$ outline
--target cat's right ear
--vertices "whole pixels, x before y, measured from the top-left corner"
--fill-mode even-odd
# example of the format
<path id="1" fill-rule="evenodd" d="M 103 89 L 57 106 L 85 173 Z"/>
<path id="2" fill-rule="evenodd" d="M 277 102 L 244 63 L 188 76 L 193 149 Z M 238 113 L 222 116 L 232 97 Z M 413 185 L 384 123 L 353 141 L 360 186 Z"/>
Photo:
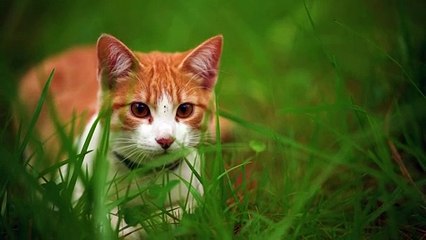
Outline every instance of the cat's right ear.
<path id="1" fill-rule="evenodd" d="M 130 49 L 124 44 L 116 38 L 110 35 L 106 34 L 102 34 L 99 38 L 97 42 L 98 71 L 99 78 L 101 82 L 103 88 L 112 89 L 116 85 L 117 79 L 122 78 L 127 76 L 139 66 L 139 63 L 137 59 Z"/>

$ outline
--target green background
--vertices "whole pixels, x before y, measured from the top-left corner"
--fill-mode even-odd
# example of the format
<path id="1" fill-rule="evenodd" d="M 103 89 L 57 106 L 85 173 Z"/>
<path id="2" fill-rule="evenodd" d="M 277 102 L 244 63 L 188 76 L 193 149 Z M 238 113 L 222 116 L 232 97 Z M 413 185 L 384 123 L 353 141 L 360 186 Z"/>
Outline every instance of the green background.
<path id="1" fill-rule="evenodd" d="M 257 181 L 257 189 L 244 195 L 245 202 L 232 211 L 223 204 L 211 206 L 213 212 L 200 214 L 201 221 L 196 229 L 186 230 L 194 237 L 208 236 L 214 238 L 260 238 L 264 236 L 274 239 L 305 238 L 398 239 L 424 236 L 426 224 L 425 204 L 426 132 L 424 127 L 426 118 L 426 33 L 426 1 L 253 1 L 249 0 L 225 1 L 1 1 L 0 30 L 0 112 L 2 132 L 2 170 L 4 176 L 11 176 L 8 156 L 13 156 L 16 141 L 10 127 L 11 113 L 10 104 L 16 101 L 15 89 L 20 77 L 30 67 L 46 57 L 76 45 L 94 44 L 101 33 L 111 33 L 136 51 L 184 51 L 217 34 L 224 34 L 224 46 L 217 92 L 219 107 L 225 116 L 234 121 L 235 144 L 224 145 L 229 152 L 222 157 L 227 166 L 232 166 L 248 159 L 257 167 L 252 177 Z M 2 178 L 2 234 L 13 237 L 14 222 L 29 227 L 25 219 L 37 219 L 36 212 L 10 213 L 10 204 L 20 209 L 21 202 L 6 201 L 11 178 Z M 235 222 L 243 222 L 240 234 L 233 234 Z M 223 201 L 232 195 L 232 191 L 217 201 Z M 39 220 L 41 225 L 50 221 Z"/>

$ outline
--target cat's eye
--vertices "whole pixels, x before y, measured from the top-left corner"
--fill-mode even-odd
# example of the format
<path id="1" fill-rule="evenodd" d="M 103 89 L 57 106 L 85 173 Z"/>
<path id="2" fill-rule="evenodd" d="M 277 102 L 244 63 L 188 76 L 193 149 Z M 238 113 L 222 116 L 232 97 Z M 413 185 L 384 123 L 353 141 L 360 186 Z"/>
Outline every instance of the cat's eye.
<path id="1" fill-rule="evenodd" d="M 135 102 L 130 105 L 131 110 L 132 114 L 136 117 L 141 118 L 146 118 L 150 116 L 150 112 L 149 108 L 146 104 L 139 102 Z"/>
<path id="2" fill-rule="evenodd" d="M 179 118 L 188 118 L 193 112 L 194 107 L 193 104 L 189 103 L 184 103 L 180 105 L 177 110 L 176 115 Z"/>

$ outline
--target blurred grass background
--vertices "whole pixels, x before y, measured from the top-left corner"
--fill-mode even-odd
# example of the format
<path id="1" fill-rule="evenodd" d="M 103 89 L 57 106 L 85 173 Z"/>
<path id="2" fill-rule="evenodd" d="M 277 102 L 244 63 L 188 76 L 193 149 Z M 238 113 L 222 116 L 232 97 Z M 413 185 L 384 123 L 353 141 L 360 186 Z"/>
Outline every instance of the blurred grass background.
<path id="1" fill-rule="evenodd" d="M 426 140 L 425 124 L 426 116 L 426 34 L 426 3 L 422 1 L 241 1 L 95 1 L 22 1 L 1 1 L 0 30 L 0 74 L 0 112 L 2 132 L 2 171 L 8 171 L 8 157 L 13 155 L 14 141 L 10 126 L 11 113 L 10 106 L 16 97 L 15 89 L 20 77 L 29 67 L 47 57 L 75 45 L 94 44 L 101 33 L 109 33 L 119 38 L 131 48 L 138 51 L 182 51 L 193 47 L 208 38 L 219 33 L 224 35 L 224 47 L 217 93 L 223 114 L 236 122 L 237 145 L 223 158 L 229 166 L 250 157 L 255 168 L 253 177 L 257 182 L 257 189 L 243 198 L 248 200 L 243 207 L 237 208 L 230 217 L 221 215 L 226 227 L 221 230 L 201 231 L 206 228 L 224 226 L 207 224 L 194 231 L 195 236 L 208 233 L 210 237 L 260 238 L 267 235 L 270 239 L 309 238 L 363 238 L 380 239 L 424 238 L 426 226 L 425 198 Z M 234 236 L 232 226 L 236 221 L 242 224 L 238 234 Z M 2 213 L 2 224 L 10 223 Z M 2 191 L 7 188 L 7 181 L 2 181 Z"/>

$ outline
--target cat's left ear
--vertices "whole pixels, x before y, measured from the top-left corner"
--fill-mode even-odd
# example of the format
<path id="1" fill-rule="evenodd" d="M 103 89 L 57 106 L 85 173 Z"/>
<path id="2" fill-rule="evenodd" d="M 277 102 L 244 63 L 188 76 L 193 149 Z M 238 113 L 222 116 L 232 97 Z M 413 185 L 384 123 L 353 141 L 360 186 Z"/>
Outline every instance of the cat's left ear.
<path id="1" fill-rule="evenodd" d="M 136 57 L 132 52 L 126 45 L 116 38 L 110 35 L 106 34 L 102 34 L 99 38 L 97 44 L 98 68 L 98 72 L 99 76 L 102 86 L 111 89 L 116 85 L 117 79 L 122 78 L 127 76 L 138 67 L 140 66 L 139 62 Z"/>
<path id="2" fill-rule="evenodd" d="M 207 40 L 191 51 L 188 54 L 184 59 L 180 65 L 180 68 L 196 76 L 195 80 L 196 79 L 200 81 L 201 86 L 205 88 L 210 90 L 215 86 L 218 74 L 219 65 L 222 49 L 223 39 L 223 35 L 217 35 Z"/>

